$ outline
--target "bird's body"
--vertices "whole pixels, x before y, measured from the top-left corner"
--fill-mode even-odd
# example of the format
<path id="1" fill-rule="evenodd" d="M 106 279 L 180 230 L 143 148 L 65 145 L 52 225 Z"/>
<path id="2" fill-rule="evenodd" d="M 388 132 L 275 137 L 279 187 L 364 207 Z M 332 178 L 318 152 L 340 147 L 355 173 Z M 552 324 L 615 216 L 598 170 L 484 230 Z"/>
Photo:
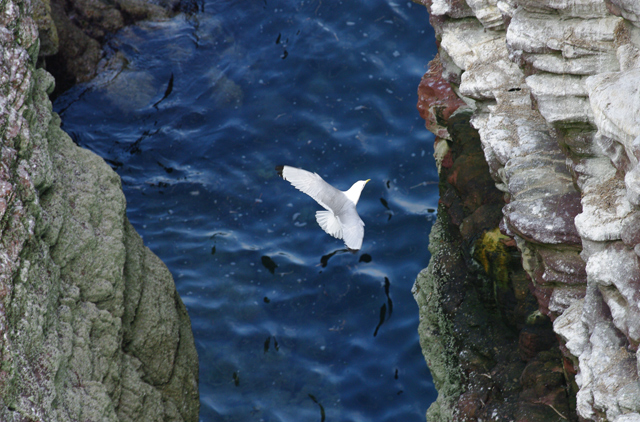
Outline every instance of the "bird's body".
<path id="1" fill-rule="evenodd" d="M 356 182 L 349 190 L 343 192 L 335 188 L 326 182 L 316 173 L 312 173 L 305 170 L 289 166 L 277 166 L 276 170 L 283 179 L 288 181 L 296 188 L 316 200 L 327 211 L 316 211 L 316 220 L 323 230 L 332 236 L 343 240 L 348 248 L 354 250 L 359 250 L 362 245 L 364 234 L 364 223 L 357 214 L 356 206 L 365 185 L 369 180 Z"/>

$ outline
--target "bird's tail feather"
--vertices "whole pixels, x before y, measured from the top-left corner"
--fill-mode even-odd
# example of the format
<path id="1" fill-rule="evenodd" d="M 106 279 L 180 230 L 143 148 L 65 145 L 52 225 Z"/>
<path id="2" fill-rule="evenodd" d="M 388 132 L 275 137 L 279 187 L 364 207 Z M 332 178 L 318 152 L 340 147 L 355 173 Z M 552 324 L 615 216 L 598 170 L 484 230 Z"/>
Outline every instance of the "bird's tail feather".
<path id="1" fill-rule="evenodd" d="M 343 235 L 342 231 L 342 227 L 339 221 L 331 211 L 321 211 L 316 211 L 316 219 L 321 228 L 327 233 L 335 238 L 342 239 Z"/>

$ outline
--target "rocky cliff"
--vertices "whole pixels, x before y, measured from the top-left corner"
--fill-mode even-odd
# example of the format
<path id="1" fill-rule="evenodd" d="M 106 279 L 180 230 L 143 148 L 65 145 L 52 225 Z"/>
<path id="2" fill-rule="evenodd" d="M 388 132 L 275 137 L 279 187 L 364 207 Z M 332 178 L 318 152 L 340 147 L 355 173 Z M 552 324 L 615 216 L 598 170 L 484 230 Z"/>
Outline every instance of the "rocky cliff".
<path id="1" fill-rule="evenodd" d="M 531 403 L 551 409 L 559 420 L 640 421 L 640 390 L 637 349 L 640 342 L 640 59 L 640 2 L 629 0 L 424 0 L 439 42 L 439 54 L 421 84 L 419 109 L 436 135 L 436 158 L 441 169 L 441 195 L 451 189 L 461 204 L 460 221 L 451 221 L 456 202 L 441 198 L 439 220 L 432 234 L 433 261 L 416 281 L 416 297 L 422 309 L 421 338 L 435 378 L 442 388 L 437 403 L 430 409 L 430 420 L 473 420 L 471 413 L 488 417 L 508 408 L 508 396 L 520 402 L 509 415 L 517 420 L 553 420 L 524 417 Z M 563 357 L 545 361 L 552 372 L 562 376 L 563 382 L 534 386 L 534 391 L 527 395 L 527 370 L 517 376 L 516 395 L 503 394 L 508 389 L 495 365 L 475 366 L 464 363 L 474 354 L 493 361 L 497 353 L 483 350 L 472 338 L 458 334 L 462 299 L 452 305 L 448 287 L 458 276 L 451 272 L 451 253 L 471 257 L 464 262 L 478 264 L 483 277 L 502 266 L 502 283 L 499 274 L 490 281 L 496 292 L 504 285 L 515 297 L 512 307 L 504 299 L 496 301 L 498 310 L 525 310 L 526 289 L 537 299 L 537 312 L 503 315 L 511 333 L 518 337 L 520 355 L 530 336 L 526 335 L 531 318 L 537 314 L 553 322 L 553 331 L 561 343 L 549 346 L 545 353 L 561 350 Z M 457 187 L 468 167 L 460 167 L 453 178 L 451 172 L 460 156 L 461 141 L 451 129 L 457 115 L 470 114 L 469 124 L 477 133 L 488 173 L 504 200 L 496 234 L 505 247 L 517 246 L 510 256 L 519 260 L 526 274 L 524 290 L 519 270 L 506 266 L 496 254 L 485 265 L 475 254 L 482 244 L 455 240 L 468 226 L 467 218 L 479 207 L 468 199 L 479 193 Z M 473 388 L 473 378 L 486 378 L 489 391 Z M 553 386 L 564 383 L 564 396 L 551 394 Z M 486 326 L 486 319 L 478 318 L 473 328 Z M 493 228 L 484 226 L 477 236 L 485 236 Z M 522 357 L 528 366 L 535 358 Z M 470 406 L 469 391 L 476 400 Z"/>
<path id="2" fill-rule="evenodd" d="M 125 216 L 125 201 L 118 176 L 97 156 L 76 146 L 64 132 L 47 96 L 54 89 L 54 80 L 45 70 L 35 68 L 39 47 L 38 32 L 29 0 L 8 0 L 0 3 L 0 125 L 2 137 L 0 160 L 0 347 L 0 421 L 194 421 L 198 420 L 198 363 L 188 315 L 166 267 L 145 246 Z"/>

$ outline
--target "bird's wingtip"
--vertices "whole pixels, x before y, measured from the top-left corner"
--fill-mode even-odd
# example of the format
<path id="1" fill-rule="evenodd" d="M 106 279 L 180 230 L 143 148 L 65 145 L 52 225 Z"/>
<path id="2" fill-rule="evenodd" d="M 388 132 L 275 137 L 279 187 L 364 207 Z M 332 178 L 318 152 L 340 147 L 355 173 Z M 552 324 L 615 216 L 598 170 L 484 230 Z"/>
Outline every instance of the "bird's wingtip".
<path id="1" fill-rule="evenodd" d="M 283 170 L 284 166 L 282 165 L 277 165 L 275 168 L 275 169 L 277 173 L 280 177 L 283 177 Z"/>

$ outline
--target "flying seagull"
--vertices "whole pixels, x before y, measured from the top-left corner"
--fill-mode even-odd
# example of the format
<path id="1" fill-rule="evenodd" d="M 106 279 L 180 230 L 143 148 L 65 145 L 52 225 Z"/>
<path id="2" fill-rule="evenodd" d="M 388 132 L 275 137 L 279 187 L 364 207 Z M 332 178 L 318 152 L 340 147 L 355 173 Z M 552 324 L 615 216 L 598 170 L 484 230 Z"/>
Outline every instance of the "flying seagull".
<path id="1" fill-rule="evenodd" d="M 365 185 L 370 179 L 357 181 L 348 191 L 340 191 L 326 182 L 317 174 L 299 168 L 288 166 L 277 166 L 276 170 L 283 179 L 288 181 L 297 189 L 310 196 L 322 206 L 326 211 L 316 211 L 316 219 L 321 228 L 327 233 L 336 238 L 343 239 L 348 249 L 359 250 L 362 246 L 364 234 L 364 223 L 357 214 L 356 206 Z"/>

